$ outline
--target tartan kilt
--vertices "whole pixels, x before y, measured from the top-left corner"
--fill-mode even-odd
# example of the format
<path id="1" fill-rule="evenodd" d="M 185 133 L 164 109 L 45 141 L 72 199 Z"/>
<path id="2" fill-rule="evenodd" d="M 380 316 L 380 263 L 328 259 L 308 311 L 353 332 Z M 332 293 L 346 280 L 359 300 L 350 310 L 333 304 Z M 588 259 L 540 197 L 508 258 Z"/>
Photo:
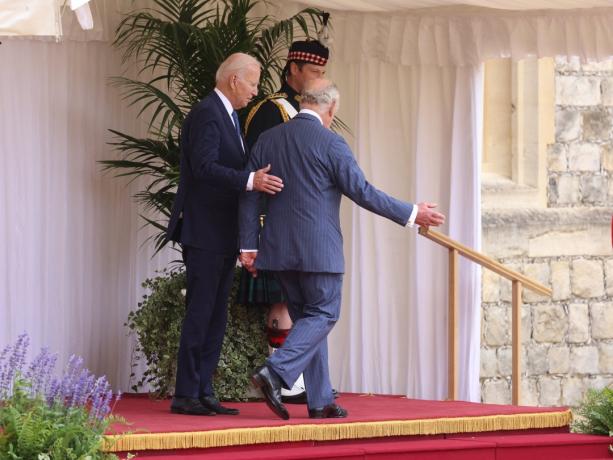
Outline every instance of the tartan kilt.
<path id="1" fill-rule="evenodd" d="M 253 278 L 247 270 L 243 268 L 240 274 L 238 296 L 237 300 L 241 304 L 249 306 L 268 306 L 277 303 L 287 302 L 280 284 L 271 272 L 259 270 L 257 278 Z"/>

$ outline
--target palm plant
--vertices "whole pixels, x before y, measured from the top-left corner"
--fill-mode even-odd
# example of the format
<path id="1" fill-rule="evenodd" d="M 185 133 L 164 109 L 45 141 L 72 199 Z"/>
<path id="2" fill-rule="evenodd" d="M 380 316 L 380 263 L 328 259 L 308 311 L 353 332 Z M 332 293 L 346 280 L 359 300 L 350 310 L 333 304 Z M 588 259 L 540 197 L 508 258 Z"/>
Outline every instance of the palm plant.
<path id="1" fill-rule="evenodd" d="M 158 217 L 141 216 L 158 231 L 153 236 L 157 253 L 165 244 L 165 225 L 171 210 L 179 174 L 179 138 L 181 125 L 189 109 L 215 87 L 215 70 L 227 56 L 235 52 L 244 52 L 256 57 L 262 65 L 260 93 L 253 103 L 274 91 L 281 74 L 288 48 L 295 38 L 309 37 L 322 21 L 322 11 L 308 7 L 288 19 L 278 21 L 271 16 L 251 17 L 252 9 L 264 0 L 154 0 L 154 8 L 130 13 L 119 24 L 114 45 L 122 51 L 124 63 L 135 61 L 139 69 L 138 80 L 121 77 L 112 78 L 112 83 L 123 90 L 123 95 L 130 105 L 141 106 L 137 116 L 148 118 L 149 138 L 139 138 L 114 130 L 116 141 L 112 143 L 119 152 L 121 159 L 101 161 L 105 169 L 115 170 L 118 176 L 126 176 L 133 179 L 144 176 L 151 180 L 134 196 L 144 209 Z"/>

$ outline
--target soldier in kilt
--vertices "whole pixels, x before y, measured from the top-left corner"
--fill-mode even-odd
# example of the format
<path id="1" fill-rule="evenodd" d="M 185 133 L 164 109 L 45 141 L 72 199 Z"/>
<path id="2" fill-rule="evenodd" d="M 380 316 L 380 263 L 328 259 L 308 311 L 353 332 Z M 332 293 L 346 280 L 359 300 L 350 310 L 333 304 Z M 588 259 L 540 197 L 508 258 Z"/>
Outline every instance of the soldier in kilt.
<path id="1" fill-rule="evenodd" d="M 324 77 L 329 54 L 329 49 L 317 40 L 308 40 L 292 42 L 283 74 L 283 83 L 279 91 L 264 98 L 252 108 L 245 123 L 245 138 L 249 148 L 253 146 L 262 132 L 287 121 L 294 117 L 299 111 L 300 94 L 307 81 Z M 292 323 L 287 308 L 286 300 L 280 285 L 270 272 L 258 271 L 258 278 L 254 278 L 243 268 L 240 282 L 239 299 L 243 304 L 270 307 L 267 323 L 267 339 L 272 352 L 281 346 L 289 333 Z M 283 402 L 306 403 L 306 396 L 302 375 L 291 390 L 282 390 Z M 266 198 L 262 194 L 260 225 L 264 224 L 266 208 Z"/>

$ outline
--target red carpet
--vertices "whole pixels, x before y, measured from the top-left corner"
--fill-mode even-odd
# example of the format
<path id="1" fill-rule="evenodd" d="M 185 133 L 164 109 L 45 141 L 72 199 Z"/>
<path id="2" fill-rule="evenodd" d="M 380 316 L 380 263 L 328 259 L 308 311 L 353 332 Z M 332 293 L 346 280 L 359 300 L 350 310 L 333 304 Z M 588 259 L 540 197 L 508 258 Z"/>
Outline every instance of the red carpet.
<path id="1" fill-rule="evenodd" d="M 593 452 L 584 451 L 584 458 L 593 457 L 595 451 L 606 453 L 606 440 L 597 437 L 597 442 L 568 434 L 571 412 L 563 408 L 542 408 L 471 403 L 459 401 L 433 401 L 415 400 L 400 396 L 344 394 L 336 401 L 350 412 L 347 419 L 309 420 L 305 405 L 287 405 L 291 418 L 287 421 L 276 418 L 263 402 L 243 403 L 226 403 L 241 410 L 240 416 L 198 417 L 170 414 L 168 401 L 154 401 L 139 395 L 126 396 L 113 411 L 130 422 L 130 426 L 114 426 L 108 437 L 107 450 L 117 452 L 137 452 L 139 456 L 158 460 L 184 458 L 192 460 L 221 458 L 226 459 L 258 459 L 357 458 L 490 459 L 507 460 L 513 456 L 502 457 L 502 452 L 518 452 L 525 447 L 527 440 L 516 436 L 525 433 L 535 436 L 550 436 L 542 442 L 542 449 L 558 446 L 555 436 L 571 436 L 555 459 L 582 458 L 563 456 L 574 451 L 568 446 L 596 446 Z M 529 453 L 523 452 L 521 458 L 530 458 Z M 541 453 L 538 460 L 550 457 Z M 493 432 L 498 436 L 487 436 Z"/>
<path id="2" fill-rule="evenodd" d="M 114 413 L 122 416 L 132 423 L 131 427 L 119 426 L 112 427 L 117 432 L 144 430 L 150 433 L 185 432 L 264 427 L 279 427 L 289 425 L 316 424 L 331 424 L 365 422 L 423 420 L 468 417 L 479 417 L 530 414 L 536 415 L 568 413 L 565 408 L 545 408 L 473 403 L 461 401 L 434 401 L 409 399 L 403 396 L 394 396 L 351 394 L 345 393 L 336 402 L 350 412 L 348 418 L 320 420 L 308 418 L 306 405 L 286 404 L 290 414 L 290 420 L 281 420 L 270 411 L 264 402 L 234 403 L 224 403 L 224 405 L 240 409 L 240 416 L 225 416 L 199 417 L 171 414 L 169 410 L 170 400 L 154 401 L 143 395 L 126 395 L 114 409 Z"/>

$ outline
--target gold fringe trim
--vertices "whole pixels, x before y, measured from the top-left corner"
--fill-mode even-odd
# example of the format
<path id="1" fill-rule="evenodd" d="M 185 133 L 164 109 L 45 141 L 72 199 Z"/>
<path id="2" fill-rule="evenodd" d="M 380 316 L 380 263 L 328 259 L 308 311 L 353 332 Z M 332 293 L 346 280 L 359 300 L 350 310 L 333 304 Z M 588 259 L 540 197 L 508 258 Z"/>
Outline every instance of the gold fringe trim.
<path id="1" fill-rule="evenodd" d="M 530 429 L 554 428 L 568 426 L 572 420 L 572 415 L 570 410 L 559 412 L 533 413 L 524 414 L 409 420 L 401 420 L 328 424 L 312 424 L 218 430 L 191 432 L 151 433 L 136 433 L 105 436 L 103 450 L 110 452 L 149 450 L 168 450 L 194 448 L 205 448 L 270 443 L 309 441 L 326 441 L 396 436 L 427 435 Z"/>

